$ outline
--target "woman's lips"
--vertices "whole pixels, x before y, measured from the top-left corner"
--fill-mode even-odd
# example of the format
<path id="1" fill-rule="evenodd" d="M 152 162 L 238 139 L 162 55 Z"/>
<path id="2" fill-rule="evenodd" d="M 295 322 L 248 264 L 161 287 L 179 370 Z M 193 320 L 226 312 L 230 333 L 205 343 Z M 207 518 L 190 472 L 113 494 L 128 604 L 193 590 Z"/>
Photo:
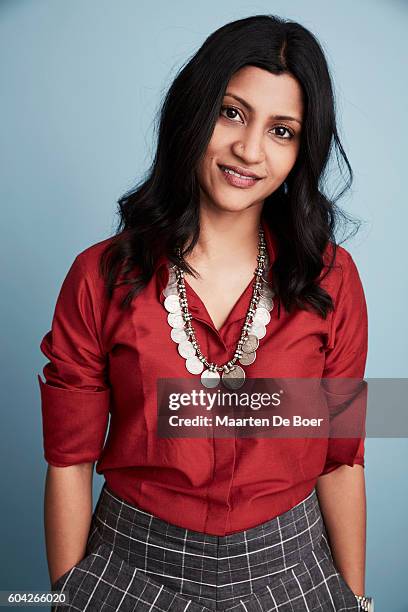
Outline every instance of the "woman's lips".
<path id="1" fill-rule="evenodd" d="M 247 188 L 251 187 L 257 183 L 260 179 L 255 179 L 250 177 L 246 178 L 239 177 L 235 175 L 225 171 L 221 166 L 218 166 L 226 181 L 231 185 L 240 188 Z"/>

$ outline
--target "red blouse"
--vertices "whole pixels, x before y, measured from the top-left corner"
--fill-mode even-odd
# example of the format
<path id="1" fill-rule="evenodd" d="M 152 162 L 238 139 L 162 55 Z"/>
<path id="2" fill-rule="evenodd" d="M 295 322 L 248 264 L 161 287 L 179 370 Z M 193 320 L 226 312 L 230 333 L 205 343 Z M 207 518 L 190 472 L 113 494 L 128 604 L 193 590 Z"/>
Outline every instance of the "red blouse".
<path id="1" fill-rule="evenodd" d="M 112 238 L 108 238 L 84 250 L 76 257 L 67 274 L 58 296 L 51 329 L 42 339 L 40 349 L 49 360 L 43 368 L 44 381 L 38 374 L 42 404 L 44 456 L 49 465 L 63 466 L 96 461 L 96 473 L 103 474 L 109 488 L 123 499 L 173 524 L 214 535 L 224 535 L 253 527 L 290 509 L 310 493 L 319 477 L 343 464 L 364 466 L 364 437 L 347 439 L 332 438 L 276 439 L 256 437 L 202 438 L 157 438 L 157 378 L 200 377 L 189 373 L 171 337 L 162 292 L 168 281 L 167 259 L 164 255 L 157 264 L 153 278 L 133 302 L 130 311 L 121 311 L 118 304 L 129 289 L 125 286 L 118 288 L 109 303 L 98 270 L 98 256 Z M 320 283 L 334 299 L 335 309 L 324 321 L 314 310 L 295 310 L 289 315 L 284 308 L 273 308 L 265 337 L 261 339 L 255 363 L 244 367 L 247 377 L 363 378 L 367 354 L 367 311 L 363 288 L 355 263 L 345 248 L 338 247 L 336 265 Z M 187 297 L 197 339 L 204 354 L 212 361 L 222 364 L 233 356 L 252 294 L 252 280 L 235 304 L 220 330 L 216 329 L 203 302 L 186 281 Z M 276 241 L 269 227 L 262 221 L 270 262 L 276 258 Z"/>

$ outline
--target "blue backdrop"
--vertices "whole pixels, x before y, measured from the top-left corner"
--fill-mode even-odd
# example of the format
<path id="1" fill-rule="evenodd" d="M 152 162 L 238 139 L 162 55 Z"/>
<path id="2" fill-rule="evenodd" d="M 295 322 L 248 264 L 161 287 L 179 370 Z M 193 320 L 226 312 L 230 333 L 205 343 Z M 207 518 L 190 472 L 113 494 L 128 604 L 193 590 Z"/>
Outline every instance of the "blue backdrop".
<path id="1" fill-rule="evenodd" d="M 44 542 L 43 499 L 46 465 L 42 452 L 41 412 L 37 376 L 45 362 L 39 350 L 39 342 L 49 328 L 57 294 L 68 268 L 78 252 L 113 233 L 117 198 L 146 171 L 154 150 L 154 117 L 163 96 L 181 64 L 200 46 L 209 33 L 228 21 L 259 13 L 273 13 L 299 21 L 317 35 L 325 50 L 334 76 L 341 136 L 356 176 L 352 191 L 338 203 L 365 222 L 355 238 L 344 244 L 357 263 L 365 290 L 369 312 L 369 352 L 366 377 L 407 377 L 407 290 L 406 229 L 408 217 L 404 187 L 407 139 L 405 61 L 407 55 L 408 5 L 401 0 L 328 2 L 321 0 L 266 1 L 208 0 L 205 4 L 178 0 L 149 2 L 93 0 L 4 0 L 0 1 L 1 177 L 3 276 L 2 406 L 1 417 L 1 590 L 45 589 L 49 586 Z M 406 508 L 408 503 L 407 470 L 408 440 L 395 438 L 366 440 L 366 473 L 368 500 L 367 592 L 376 596 L 378 608 L 387 612 L 408 611 L 406 590 L 407 556 Z M 95 502 L 103 480 L 95 475 Z"/>

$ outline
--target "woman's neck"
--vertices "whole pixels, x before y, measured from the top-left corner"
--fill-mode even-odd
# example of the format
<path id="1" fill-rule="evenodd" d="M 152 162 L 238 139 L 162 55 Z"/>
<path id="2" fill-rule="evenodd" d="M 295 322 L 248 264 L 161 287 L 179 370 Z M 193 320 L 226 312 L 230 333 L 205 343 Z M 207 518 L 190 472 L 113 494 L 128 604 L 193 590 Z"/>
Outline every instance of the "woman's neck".
<path id="1" fill-rule="evenodd" d="M 232 265 L 242 267 L 249 262 L 255 266 L 258 250 L 260 219 L 259 208 L 254 212 L 245 210 L 246 214 L 235 213 L 209 214 L 204 211 L 200 214 L 200 234 L 199 239 L 192 252 L 186 259 L 189 264 L 196 268 L 211 268 L 218 267 L 222 269 L 228 268 Z"/>

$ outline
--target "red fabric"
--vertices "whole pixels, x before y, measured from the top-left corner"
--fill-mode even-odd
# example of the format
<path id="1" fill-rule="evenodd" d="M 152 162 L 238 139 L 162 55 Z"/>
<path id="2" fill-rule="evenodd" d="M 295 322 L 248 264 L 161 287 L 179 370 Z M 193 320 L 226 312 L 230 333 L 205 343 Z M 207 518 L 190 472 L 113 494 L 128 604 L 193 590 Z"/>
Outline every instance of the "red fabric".
<path id="1" fill-rule="evenodd" d="M 343 464 L 364 466 L 364 437 L 349 439 L 329 438 L 282 439 L 262 438 L 157 438 L 155 431 L 157 421 L 156 378 L 197 377 L 188 373 L 171 337 L 162 295 L 168 276 L 165 256 L 158 262 L 154 277 L 134 301 L 129 311 L 120 310 L 119 304 L 129 287 L 119 287 L 110 303 L 104 293 L 103 279 L 98 274 L 98 257 L 111 237 L 86 249 L 76 257 L 63 283 L 57 300 L 51 330 L 42 338 L 41 349 L 49 361 L 43 368 L 44 381 L 38 376 L 41 392 L 45 459 L 50 465 L 63 466 L 96 461 L 96 471 L 104 476 L 111 490 L 129 502 L 167 521 L 186 528 L 217 535 L 224 535 L 252 527 L 290 509 L 310 493 L 319 477 Z M 314 311 L 296 309 L 290 314 L 275 304 L 265 338 L 261 339 L 255 363 L 244 368 L 248 377 L 338 377 L 363 378 L 367 354 L 367 312 L 363 289 L 355 263 L 346 249 L 338 247 L 336 266 L 320 284 L 334 297 L 335 311 L 324 320 Z M 252 281 L 247 287 L 218 332 L 204 305 L 186 281 L 187 296 L 197 337 L 204 354 L 217 363 L 224 363 L 233 355 L 252 294 Z M 276 241 L 266 223 L 262 221 L 271 262 L 276 258 Z"/>

